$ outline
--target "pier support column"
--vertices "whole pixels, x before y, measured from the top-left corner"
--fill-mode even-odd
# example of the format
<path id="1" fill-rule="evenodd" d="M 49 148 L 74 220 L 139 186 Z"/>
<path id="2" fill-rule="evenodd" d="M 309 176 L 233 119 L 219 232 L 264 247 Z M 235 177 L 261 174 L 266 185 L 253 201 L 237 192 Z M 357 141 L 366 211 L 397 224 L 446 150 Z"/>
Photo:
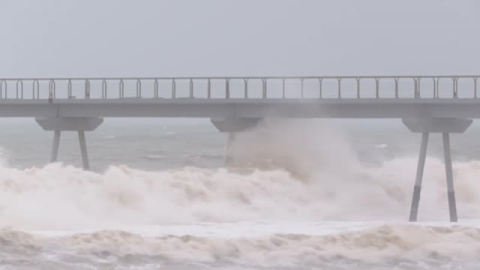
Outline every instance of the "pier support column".
<path id="1" fill-rule="evenodd" d="M 453 174 L 451 154 L 450 145 L 450 139 L 448 133 L 443 133 L 444 156 L 444 160 L 446 173 L 447 186 L 450 217 L 450 222 L 457 222 L 458 218 L 457 219 L 457 214 L 455 194 L 453 179 Z"/>
<path id="2" fill-rule="evenodd" d="M 422 185 L 423 175 L 426 157 L 428 142 L 429 137 L 429 133 L 423 133 L 422 136 L 420 151 L 418 161 L 416 177 L 411 206 L 409 221 L 413 222 L 417 221 L 417 216 L 420 198 Z"/>
<path id="3" fill-rule="evenodd" d="M 226 166 L 230 166 L 234 164 L 234 160 L 232 150 L 232 146 L 236 136 L 236 133 L 231 132 L 229 133 L 228 134 L 226 148 L 225 160 L 225 164 Z"/>
<path id="4" fill-rule="evenodd" d="M 449 205 L 450 221 L 456 223 L 458 219 L 457 214 L 455 193 L 454 188 L 452 162 L 450 144 L 450 133 L 462 133 L 466 131 L 473 121 L 469 119 L 437 118 L 426 118 L 424 119 L 403 119 L 403 122 L 411 132 L 422 133 L 422 140 L 421 144 L 414 190 L 413 192 L 411 208 L 409 221 L 413 222 L 417 221 L 417 216 L 420 198 L 421 188 L 427 148 L 429 133 L 442 133 L 444 150 L 444 159 L 446 174 L 448 201 Z"/>
<path id="5" fill-rule="evenodd" d="M 83 131 L 78 131 L 79 142 L 80 146 L 81 153 L 83 165 L 83 167 L 86 171 L 87 170 L 90 168 L 88 156 L 86 143 L 85 132 Z"/>
<path id="6" fill-rule="evenodd" d="M 51 160 L 50 160 L 52 163 L 57 161 L 58 159 L 58 155 L 59 147 L 61 132 L 60 130 L 55 130 L 54 132 L 54 136 L 51 155 Z"/>
<path id="7" fill-rule="evenodd" d="M 90 167 L 86 142 L 85 131 L 92 131 L 96 129 L 103 122 L 103 118 L 51 118 L 43 119 L 37 118 L 36 121 L 44 130 L 49 131 L 54 131 L 54 137 L 51 156 L 51 162 L 56 162 L 58 159 L 58 153 L 59 149 L 60 139 L 61 132 L 66 131 L 76 131 L 78 134 L 80 147 L 83 167 L 87 171 Z"/>

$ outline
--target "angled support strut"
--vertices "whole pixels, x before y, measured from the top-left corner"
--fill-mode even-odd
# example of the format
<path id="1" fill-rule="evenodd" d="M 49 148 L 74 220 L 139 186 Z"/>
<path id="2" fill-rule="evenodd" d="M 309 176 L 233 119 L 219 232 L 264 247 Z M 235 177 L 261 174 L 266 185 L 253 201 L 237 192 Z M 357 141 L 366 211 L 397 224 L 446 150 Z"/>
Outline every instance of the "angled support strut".
<path id="1" fill-rule="evenodd" d="M 61 131 L 59 130 L 55 130 L 54 133 L 54 138 L 52 148 L 51 156 L 51 160 L 50 160 L 52 163 L 57 161 L 58 159 L 59 145 L 60 141 Z"/>
<path id="2" fill-rule="evenodd" d="M 420 198 L 422 183 L 425 163 L 428 143 L 429 137 L 429 133 L 423 133 L 422 136 L 420 151 L 418 161 L 416 177 L 411 206 L 409 221 L 413 222 L 417 221 L 417 217 Z"/>
<path id="3" fill-rule="evenodd" d="M 458 218 L 457 215 L 456 202 L 454 186 L 453 177 L 452 162 L 450 146 L 450 138 L 448 133 L 443 133 L 444 156 L 444 160 L 446 173 L 447 187 L 450 218 L 450 222 L 457 222 Z"/>

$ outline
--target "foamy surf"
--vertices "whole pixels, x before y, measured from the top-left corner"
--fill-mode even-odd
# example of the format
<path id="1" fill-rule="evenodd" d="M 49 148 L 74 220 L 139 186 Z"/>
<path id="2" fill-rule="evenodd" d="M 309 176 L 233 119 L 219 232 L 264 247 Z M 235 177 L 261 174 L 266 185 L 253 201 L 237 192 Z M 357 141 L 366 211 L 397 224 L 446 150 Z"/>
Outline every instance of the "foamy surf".
<path id="1" fill-rule="evenodd" d="M 477 269 L 480 264 L 478 258 L 479 244 L 480 188 L 477 184 L 480 174 L 480 161 L 456 162 L 454 166 L 460 223 L 456 225 L 447 224 L 448 212 L 443 161 L 431 157 L 427 159 L 419 216 L 423 223 L 409 224 L 405 222 L 408 216 L 417 157 L 394 158 L 376 163 L 367 163 L 358 159 L 339 134 L 332 130 L 308 126 L 310 132 L 302 132 L 302 124 L 288 123 L 270 126 L 237 136 L 231 148 L 235 167 L 213 169 L 190 167 L 152 171 L 140 170 L 125 165 L 111 166 L 102 172 L 89 172 L 58 163 L 39 168 L 17 169 L 5 164 L 0 165 L 0 269 L 285 269 Z M 169 162 L 170 155 L 167 150 L 159 162 Z"/>
<path id="2" fill-rule="evenodd" d="M 189 168 L 152 172 L 137 170 L 124 166 L 114 166 L 103 173 L 86 172 L 73 167 L 54 164 L 41 168 L 24 170 L 2 167 L 0 178 L 0 216 L 3 265 L 27 269 L 34 265 L 41 269 L 63 268 L 76 269 L 89 269 L 107 268 L 116 265 L 117 269 L 193 269 L 225 268 L 232 269 L 287 269 L 310 268 L 333 269 L 382 269 L 387 268 L 414 269 L 469 269 L 479 265 L 477 255 L 480 250 L 480 223 L 472 221 L 455 226 L 445 223 L 405 224 L 410 200 L 411 183 L 395 172 L 410 171 L 415 163 L 415 159 L 401 159 L 386 162 L 377 167 L 360 165 L 350 178 L 328 178 L 329 174 L 315 174 L 307 179 L 298 179 L 286 170 L 220 169 Z M 480 165 L 476 162 L 456 163 L 457 182 L 460 218 L 464 220 L 479 213 L 477 179 L 480 174 Z M 422 219 L 445 219 L 447 214 L 443 183 L 437 177 L 443 169 L 440 161 L 430 158 L 426 183 L 431 182 L 423 197 Z"/>
<path id="3" fill-rule="evenodd" d="M 2 263 L 4 267 L 12 266 L 19 267 L 18 261 L 25 261 L 24 267 L 31 266 L 40 269 L 64 268 L 75 269 L 93 269 L 113 267 L 117 269 L 210 269 L 214 268 L 241 269 L 299 269 L 304 268 L 323 269 L 475 269 L 479 264 L 478 252 L 480 248 L 480 231 L 478 227 L 393 224 L 385 225 L 363 224 L 347 227 L 342 223 L 315 224 L 287 223 L 262 223 L 266 234 L 251 234 L 244 232 L 245 225 L 258 226 L 257 224 L 241 224 L 213 225 L 201 225 L 191 226 L 192 231 L 181 234 L 169 234 L 168 228 L 163 232 L 161 226 L 143 230 L 104 230 L 91 232 L 54 234 L 42 233 L 30 233 L 4 229 L 0 233 Z M 304 228 L 306 233 L 292 233 L 295 229 L 284 229 L 288 226 Z M 224 234 L 224 230 L 234 230 L 233 236 Z"/>
<path id="4" fill-rule="evenodd" d="M 385 162 L 380 166 L 361 165 L 354 170 L 333 174 L 326 171 L 313 174 L 308 178 L 298 178 L 285 170 L 231 169 L 212 169 L 190 168 L 152 172 L 133 169 L 125 166 L 113 166 L 103 173 L 86 172 L 73 167 L 54 164 L 41 168 L 22 170 L 11 168 L 0 168 L 0 226 L 38 230 L 55 228 L 61 230 L 125 224 L 139 225 L 148 224 L 186 224 L 198 222 L 221 222 L 289 220 L 308 221 L 365 221 L 378 220 L 403 221 L 408 215 L 409 204 L 411 199 L 412 179 L 411 173 L 415 167 L 415 159 L 399 159 Z M 425 184 L 420 212 L 420 220 L 446 220 L 448 212 L 442 163 L 434 159 L 429 159 L 425 177 Z M 455 171 L 457 182 L 458 205 L 460 218 L 474 218 L 480 215 L 479 199 L 480 191 L 477 180 L 480 176 L 480 163 L 476 162 L 455 163 Z"/>

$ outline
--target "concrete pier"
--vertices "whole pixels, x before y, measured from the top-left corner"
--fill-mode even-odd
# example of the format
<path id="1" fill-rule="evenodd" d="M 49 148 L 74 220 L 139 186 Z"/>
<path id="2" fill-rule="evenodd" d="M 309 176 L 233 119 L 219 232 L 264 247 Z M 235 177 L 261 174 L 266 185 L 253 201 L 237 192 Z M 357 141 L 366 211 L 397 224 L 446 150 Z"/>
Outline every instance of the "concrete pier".
<path id="1" fill-rule="evenodd" d="M 409 221 L 413 222 L 417 221 L 418 210 L 421 194 L 421 190 L 423 174 L 425 163 L 429 133 L 441 133 L 442 135 L 444 152 L 444 159 L 446 174 L 447 190 L 449 207 L 450 221 L 456 223 L 458 219 L 456 203 L 453 174 L 450 141 L 450 133 L 462 133 L 466 131 L 473 121 L 469 119 L 456 119 L 448 118 L 434 119 L 425 118 L 421 119 L 403 119 L 403 122 L 411 132 L 422 133 L 422 138 L 415 182 L 412 199 Z"/>
<path id="2" fill-rule="evenodd" d="M 395 76 L 313 76 L 283 77 L 190 77 L 68 78 L 0 78 L 0 117 L 33 117 L 44 130 L 54 132 L 51 161 L 58 161 L 61 132 L 73 131 L 78 133 L 80 149 L 84 168 L 90 168 L 85 132 L 95 130 L 102 122 L 104 117 L 167 117 L 208 118 L 219 131 L 227 133 L 226 162 L 230 160 L 229 149 L 236 134 L 255 127 L 264 119 L 275 118 L 302 118 L 403 119 L 403 123 L 413 132 L 422 134 L 420 150 L 410 212 L 410 221 L 417 221 L 428 142 L 431 133 L 442 133 L 443 139 L 450 219 L 454 223 L 458 218 L 456 206 L 450 142 L 450 133 L 463 133 L 476 118 L 480 118 L 480 102 L 477 83 L 479 75 L 420 75 Z M 290 85 L 297 85 L 292 89 L 287 89 Z M 287 97 L 287 92 L 295 94 Z"/>
<path id="3" fill-rule="evenodd" d="M 46 131 L 54 131 L 54 136 L 51 157 L 51 162 L 56 162 L 58 159 L 58 155 L 60 142 L 61 132 L 66 131 L 74 131 L 78 133 L 81 157 L 82 157 L 83 168 L 87 170 L 90 168 L 90 163 L 88 158 L 88 154 L 85 133 L 85 131 L 92 131 L 99 127 L 104 120 L 101 118 L 44 118 L 46 119 L 39 118 L 35 118 L 36 122 Z"/>

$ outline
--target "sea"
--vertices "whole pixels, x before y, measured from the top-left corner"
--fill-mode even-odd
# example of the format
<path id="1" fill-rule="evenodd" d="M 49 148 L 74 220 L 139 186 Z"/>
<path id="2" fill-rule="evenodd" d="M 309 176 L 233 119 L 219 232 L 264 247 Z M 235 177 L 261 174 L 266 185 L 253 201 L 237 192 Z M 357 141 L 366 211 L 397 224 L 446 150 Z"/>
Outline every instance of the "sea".
<path id="1" fill-rule="evenodd" d="M 0 123 L 0 269 L 179 269 L 336 269 L 480 269 L 480 125 L 474 124 L 466 133 L 451 136 L 454 175 L 459 223 L 449 223 L 446 182 L 441 136 L 432 133 L 429 145 L 417 224 L 408 221 L 421 135 L 411 133 L 397 120 L 267 120 L 252 130 L 232 136 L 218 132 L 207 119 L 107 119 L 96 131 L 87 133 L 87 142 L 92 170 L 83 171 L 77 135 L 72 131 L 62 133 L 59 157 L 60 162 L 49 164 L 53 134 L 40 129 L 32 119 L 2 119 Z"/>

